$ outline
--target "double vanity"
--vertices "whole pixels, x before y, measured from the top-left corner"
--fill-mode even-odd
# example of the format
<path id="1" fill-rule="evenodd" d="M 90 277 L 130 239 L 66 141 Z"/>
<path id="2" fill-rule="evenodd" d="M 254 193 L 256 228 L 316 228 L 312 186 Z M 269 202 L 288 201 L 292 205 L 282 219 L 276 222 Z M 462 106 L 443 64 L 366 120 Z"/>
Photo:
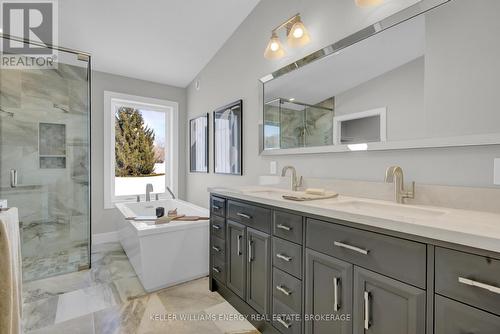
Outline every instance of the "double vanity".
<path id="1" fill-rule="evenodd" d="M 306 202 L 295 202 L 281 198 L 290 191 L 276 188 L 250 187 L 240 189 L 212 188 L 210 200 L 210 289 L 218 292 L 251 321 L 262 332 L 290 334 L 308 333 L 447 334 L 500 334 L 500 214 L 399 204 L 382 201 L 340 196 L 336 198 Z"/>

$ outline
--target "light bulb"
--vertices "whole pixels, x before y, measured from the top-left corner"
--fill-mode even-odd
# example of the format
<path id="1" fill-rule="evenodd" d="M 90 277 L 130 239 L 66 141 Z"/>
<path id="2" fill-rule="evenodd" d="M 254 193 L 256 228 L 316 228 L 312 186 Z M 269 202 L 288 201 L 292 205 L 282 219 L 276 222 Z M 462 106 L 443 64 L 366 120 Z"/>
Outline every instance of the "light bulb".
<path id="1" fill-rule="evenodd" d="M 270 40 L 268 44 L 264 53 L 264 57 L 268 59 L 277 59 L 282 58 L 285 54 L 285 52 L 277 35 L 274 31 Z"/>
<path id="2" fill-rule="evenodd" d="M 304 33 L 303 30 L 299 27 L 297 28 L 293 31 L 293 35 L 295 38 L 299 38 L 303 36 Z"/>
<path id="3" fill-rule="evenodd" d="M 293 47 L 299 47 L 307 44 L 310 42 L 310 38 L 307 30 L 304 25 L 299 16 L 296 20 L 294 24 L 292 26 L 288 34 L 287 40 L 289 45 Z"/>

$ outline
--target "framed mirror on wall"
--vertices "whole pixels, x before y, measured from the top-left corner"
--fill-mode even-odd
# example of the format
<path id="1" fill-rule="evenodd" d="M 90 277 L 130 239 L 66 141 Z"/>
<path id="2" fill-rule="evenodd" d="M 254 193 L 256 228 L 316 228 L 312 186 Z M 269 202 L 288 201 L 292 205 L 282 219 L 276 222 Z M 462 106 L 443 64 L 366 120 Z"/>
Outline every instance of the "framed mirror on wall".
<path id="1" fill-rule="evenodd" d="M 241 99 L 230 104 L 220 108 L 214 111 L 213 119 L 214 139 L 214 172 L 218 174 L 243 175 L 242 146 L 242 122 L 243 104 Z"/>
<path id="2" fill-rule="evenodd" d="M 190 152 L 190 172 L 197 173 L 208 173 L 209 171 L 208 163 L 209 157 L 209 149 L 208 145 L 209 139 L 208 124 L 209 114 L 207 114 L 190 120 L 189 123 Z"/>
<path id="3" fill-rule="evenodd" d="M 383 150 L 500 144 L 500 114 L 498 110 L 498 89 L 500 82 L 500 48 L 498 42 L 500 22 L 494 14 L 500 12 L 500 0 L 483 0 L 480 7 L 477 2 L 466 0 L 422 0 L 398 12 L 341 40 L 261 78 L 263 90 L 263 155 L 319 153 L 370 150 Z M 353 1 L 341 0 L 352 5 Z"/>

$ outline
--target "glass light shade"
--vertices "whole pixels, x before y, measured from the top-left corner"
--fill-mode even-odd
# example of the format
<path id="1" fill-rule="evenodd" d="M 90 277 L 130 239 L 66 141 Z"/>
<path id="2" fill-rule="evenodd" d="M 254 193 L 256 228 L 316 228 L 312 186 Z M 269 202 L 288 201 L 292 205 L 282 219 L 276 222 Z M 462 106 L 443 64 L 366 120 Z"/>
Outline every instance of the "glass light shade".
<path id="1" fill-rule="evenodd" d="M 308 44 L 310 41 L 310 37 L 308 32 L 301 20 L 300 21 L 300 17 L 293 25 L 289 32 L 288 33 L 287 39 L 288 43 L 291 47 L 299 47 Z"/>
<path id="2" fill-rule="evenodd" d="M 278 37 L 274 32 L 266 48 L 264 53 L 264 57 L 268 59 L 277 59 L 282 58 L 285 54 L 285 52 L 281 43 Z"/>
<path id="3" fill-rule="evenodd" d="M 383 0 L 355 0 L 356 5 L 359 7 L 368 7 L 377 6 L 383 3 L 385 1 Z"/>

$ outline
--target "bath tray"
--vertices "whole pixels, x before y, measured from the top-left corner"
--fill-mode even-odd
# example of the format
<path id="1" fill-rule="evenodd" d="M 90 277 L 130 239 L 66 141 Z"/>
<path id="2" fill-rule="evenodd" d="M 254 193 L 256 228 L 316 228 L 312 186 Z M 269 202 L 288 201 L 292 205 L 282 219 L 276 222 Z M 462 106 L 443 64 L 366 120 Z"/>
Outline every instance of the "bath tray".
<path id="1" fill-rule="evenodd" d="M 325 199 L 334 198 L 338 196 L 338 193 L 332 192 L 325 192 L 325 194 L 319 195 L 302 193 L 292 194 L 286 194 L 282 196 L 285 199 L 296 201 L 307 201 L 320 200 Z"/>

